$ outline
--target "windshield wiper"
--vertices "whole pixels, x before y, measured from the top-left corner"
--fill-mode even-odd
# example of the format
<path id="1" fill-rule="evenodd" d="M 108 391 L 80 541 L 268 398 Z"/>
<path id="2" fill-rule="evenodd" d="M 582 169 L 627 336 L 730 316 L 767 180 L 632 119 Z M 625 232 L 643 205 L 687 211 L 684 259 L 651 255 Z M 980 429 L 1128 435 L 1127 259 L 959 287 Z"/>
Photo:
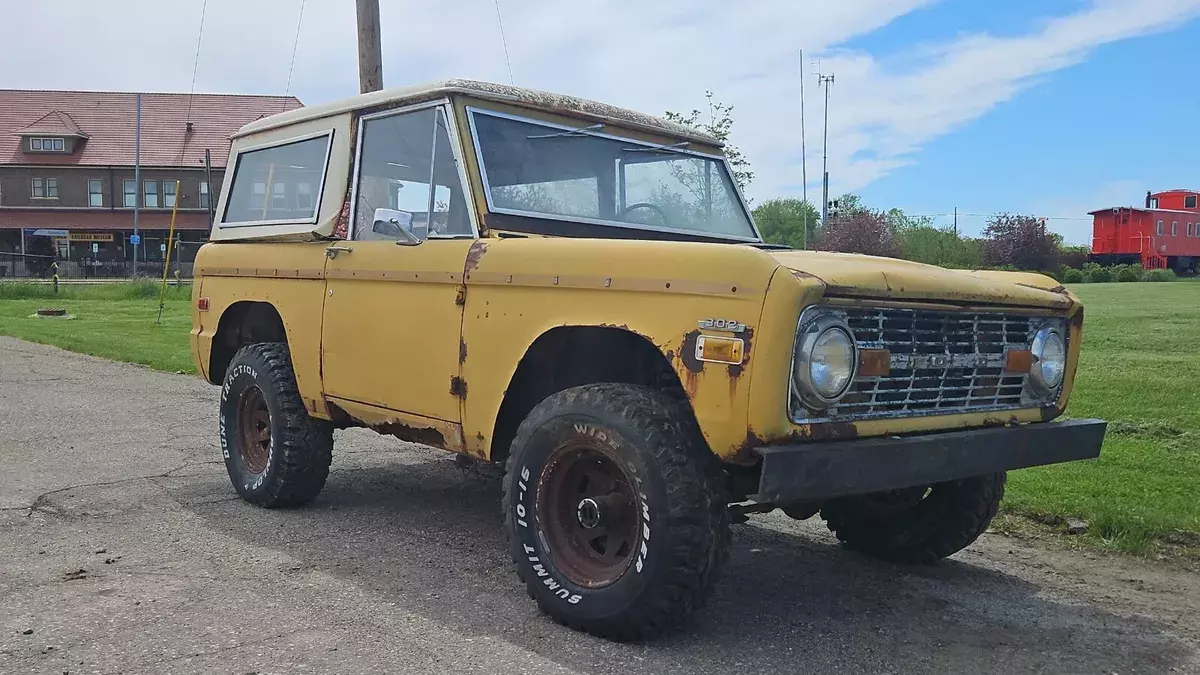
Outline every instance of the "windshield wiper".
<path id="1" fill-rule="evenodd" d="M 528 135 L 526 139 L 539 139 L 565 137 L 588 136 L 593 136 L 592 132 L 598 131 L 606 127 L 602 122 L 585 127 L 548 134 L 534 135 Z"/>
<path id="2" fill-rule="evenodd" d="M 691 143 L 687 141 L 683 141 L 672 144 L 657 145 L 650 147 L 626 148 L 621 149 L 626 152 L 645 152 L 662 153 L 666 154 L 670 153 L 691 155 L 692 154 L 682 149 Z"/>

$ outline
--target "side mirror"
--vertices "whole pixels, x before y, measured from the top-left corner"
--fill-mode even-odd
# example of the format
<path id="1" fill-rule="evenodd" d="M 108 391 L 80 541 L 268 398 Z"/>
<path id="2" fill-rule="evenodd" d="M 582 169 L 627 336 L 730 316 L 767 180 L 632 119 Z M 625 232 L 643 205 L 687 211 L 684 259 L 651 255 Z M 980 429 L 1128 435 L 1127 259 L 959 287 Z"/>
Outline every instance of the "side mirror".
<path id="1" fill-rule="evenodd" d="M 418 245 L 428 237 L 428 225 L 415 226 L 413 222 L 413 215 L 408 212 L 391 209 L 379 208 L 374 211 L 372 231 L 384 237 L 395 237 L 397 245 L 410 246 Z"/>

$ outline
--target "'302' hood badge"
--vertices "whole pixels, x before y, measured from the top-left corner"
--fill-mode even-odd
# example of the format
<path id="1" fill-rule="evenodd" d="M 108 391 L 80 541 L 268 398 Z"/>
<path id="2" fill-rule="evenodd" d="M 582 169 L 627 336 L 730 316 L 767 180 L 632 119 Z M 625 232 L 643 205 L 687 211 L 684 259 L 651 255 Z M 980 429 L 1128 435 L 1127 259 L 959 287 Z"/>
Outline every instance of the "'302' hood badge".
<path id="1" fill-rule="evenodd" d="M 741 333 L 747 331 L 747 326 L 743 323 L 734 320 L 706 318 L 699 320 L 698 325 L 702 329 L 733 332 L 734 333 Z"/>

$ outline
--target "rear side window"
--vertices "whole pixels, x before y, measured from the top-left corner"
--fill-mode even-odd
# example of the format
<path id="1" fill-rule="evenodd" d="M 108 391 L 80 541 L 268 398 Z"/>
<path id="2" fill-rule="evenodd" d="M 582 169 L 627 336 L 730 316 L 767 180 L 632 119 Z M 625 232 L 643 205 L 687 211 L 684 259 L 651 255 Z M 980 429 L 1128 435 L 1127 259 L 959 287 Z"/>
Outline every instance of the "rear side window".
<path id="1" fill-rule="evenodd" d="M 1185 195 L 1185 208 L 1196 208 L 1197 204 L 1197 194 Z"/>
<path id="2" fill-rule="evenodd" d="M 268 147 L 239 152 L 237 157 L 231 189 L 223 219 L 224 223 L 238 225 L 315 222 L 328 158 L 332 132 L 325 132 L 318 136 Z"/>

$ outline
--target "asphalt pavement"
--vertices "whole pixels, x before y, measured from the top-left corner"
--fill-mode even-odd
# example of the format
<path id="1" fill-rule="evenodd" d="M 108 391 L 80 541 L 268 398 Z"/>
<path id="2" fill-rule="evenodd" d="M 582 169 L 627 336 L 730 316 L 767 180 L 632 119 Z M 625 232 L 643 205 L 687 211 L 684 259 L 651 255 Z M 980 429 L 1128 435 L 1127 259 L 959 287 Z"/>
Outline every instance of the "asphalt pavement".
<path id="1" fill-rule="evenodd" d="M 160 373 L 0 337 L 0 673 L 560 673 L 601 674 L 948 673 L 1129 673 L 1200 672 L 1200 574 L 1185 568 L 988 535 L 969 549 L 933 567 L 899 567 L 843 552 L 818 521 L 797 523 L 776 512 L 735 527 L 731 559 L 713 599 L 686 631 L 644 644 L 613 644 L 560 627 L 541 615 L 516 578 L 503 546 L 497 477 L 463 470 L 445 453 L 356 430 L 337 432 L 333 470 L 322 496 L 303 509 L 267 511 L 240 501 L 229 484 L 217 445 L 217 389 L 193 377 Z"/>

